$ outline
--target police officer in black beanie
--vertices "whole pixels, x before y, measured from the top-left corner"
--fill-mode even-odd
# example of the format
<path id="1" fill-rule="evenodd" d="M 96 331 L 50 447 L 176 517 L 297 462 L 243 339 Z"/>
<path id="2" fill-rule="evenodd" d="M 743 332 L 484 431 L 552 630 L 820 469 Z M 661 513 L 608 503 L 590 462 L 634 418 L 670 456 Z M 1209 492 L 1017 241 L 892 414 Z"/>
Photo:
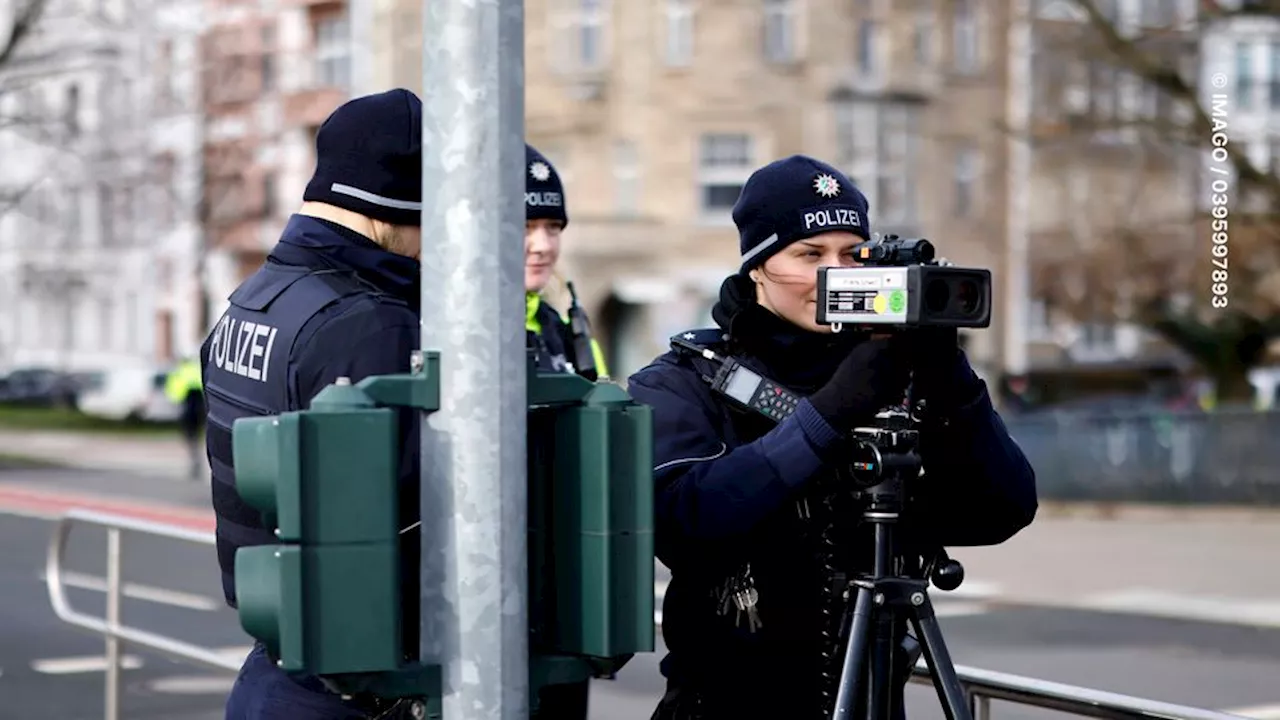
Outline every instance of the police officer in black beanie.
<path id="1" fill-rule="evenodd" d="M 546 157 L 532 146 L 526 145 L 526 188 L 525 197 L 526 219 L 525 242 L 526 326 L 529 344 L 535 349 L 539 369 L 545 372 L 576 372 L 593 381 L 609 376 L 600 344 L 591 336 L 589 321 L 581 307 L 571 307 L 568 321 L 542 298 L 542 293 L 554 275 L 561 248 L 561 236 L 568 223 L 566 197 L 559 173 Z M 572 299 L 576 306 L 576 295 Z"/>
<path id="2" fill-rule="evenodd" d="M 832 332 L 815 322 L 816 274 L 820 266 L 856 266 L 854 247 L 871 237 L 866 199 L 847 177 L 830 165 L 805 156 L 792 156 L 762 167 L 749 178 L 732 213 L 740 235 L 741 270 L 724 281 L 713 315 L 718 328 L 685 332 L 678 339 L 731 357 L 805 398 L 781 421 L 743 410 L 712 392 L 704 378 L 715 376 L 717 366 L 698 353 L 672 350 L 629 378 L 630 395 L 653 408 L 656 551 L 673 575 L 663 603 L 663 636 L 669 652 L 660 664 L 669 688 L 652 717 L 666 720 L 706 718 L 826 718 L 832 712 L 843 650 L 835 642 L 844 605 L 837 579 L 865 570 L 873 543 L 853 508 L 832 503 L 849 497 L 842 473 L 849 459 L 850 432 L 885 407 L 900 403 L 910 382 L 929 405 L 931 422 L 922 429 L 921 452 L 926 473 L 913 487 L 910 534 L 925 545 L 986 545 L 1002 543 L 1032 521 L 1037 505 L 1033 471 L 995 412 L 984 384 L 972 371 L 953 334 L 882 337 Z M 909 669 L 900 667 L 899 699 Z M 734 596 L 751 598 L 739 611 Z"/>
<path id="3" fill-rule="evenodd" d="M 411 353 L 419 347 L 421 167 L 421 102 L 411 91 L 399 89 L 351 100 L 335 110 L 319 129 L 316 142 L 316 169 L 300 205 L 262 266 L 230 295 L 230 305 L 200 349 L 207 403 L 206 446 L 212 473 L 212 501 L 216 516 L 216 548 L 227 603 L 236 607 L 234 558 L 237 548 L 276 542 L 272 532 L 236 492 L 231 429 L 237 419 L 304 409 L 321 389 L 343 376 L 355 384 L 367 376 L 409 372 Z M 226 704 L 226 720 L 343 720 L 401 712 L 391 702 L 370 697 L 342 698 L 317 677 L 281 671 L 260 642 L 247 656 Z M 418 517 L 418 413 L 406 410 L 401 417 L 401 527 L 412 528 Z M 405 656 L 417 656 L 419 534 L 403 532 Z"/>

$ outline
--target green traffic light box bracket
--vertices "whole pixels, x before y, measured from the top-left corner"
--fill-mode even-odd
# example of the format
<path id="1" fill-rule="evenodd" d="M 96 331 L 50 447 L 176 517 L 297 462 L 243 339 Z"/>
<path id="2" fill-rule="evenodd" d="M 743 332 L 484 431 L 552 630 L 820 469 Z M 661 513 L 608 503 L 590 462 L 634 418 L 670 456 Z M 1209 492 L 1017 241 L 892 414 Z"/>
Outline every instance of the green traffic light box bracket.
<path id="1" fill-rule="evenodd" d="M 370 377 L 355 385 L 332 385 L 317 395 L 308 411 L 238 421 L 234 431 L 238 489 L 277 529 L 281 545 L 242 548 L 237 555 L 237 586 L 242 589 L 241 616 L 244 629 L 273 647 L 283 669 L 321 675 L 343 693 L 367 692 L 384 697 L 440 697 L 439 668 L 406 662 L 417 648 L 401 648 L 399 573 L 396 410 L 407 406 L 429 413 L 440 409 L 439 352 L 423 352 L 410 374 Z M 616 673 L 635 653 L 653 651 L 652 421 L 649 408 L 636 403 L 617 385 L 591 382 L 574 374 L 538 372 L 530 353 L 528 370 L 529 606 L 531 703 L 536 705 L 539 687 Z M 357 454 L 332 450 L 358 446 Z M 366 479 L 353 487 L 352 476 Z M 382 478 L 387 487 L 371 486 Z"/>
<path id="2" fill-rule="evenodd" d="M 237 595 L 242 627 L 264 642 L 282 670 L 323 676 L 332 687 L 345 694 L 369 693 L 383 697 L 439 697 L 439 668 L 406 661 L 418 648 L 401 647 L 407 634 L 402 624 L 401 541 L 416 541 L 416 535 L 401 535 L 398 477 L 400 453 L 396 407 L 408 407 L 431 413 L 439 409 L 439 353 L 426 351 L 409 374 L 368 377 L 356 385 L 334 383 L 317 394 L 308 410 L 238 420 L 233 430 L 237 488 L 244 501 L 262 511 L 265 524 L 274 528 L 280 544 L 240 548 L 236 556 Z"/>

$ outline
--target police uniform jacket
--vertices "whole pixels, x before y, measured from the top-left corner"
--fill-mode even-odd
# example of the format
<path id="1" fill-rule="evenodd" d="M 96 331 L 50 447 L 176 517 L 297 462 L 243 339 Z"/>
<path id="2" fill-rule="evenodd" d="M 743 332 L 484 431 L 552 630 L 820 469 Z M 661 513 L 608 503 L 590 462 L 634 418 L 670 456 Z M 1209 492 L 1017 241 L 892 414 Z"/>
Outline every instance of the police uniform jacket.
<path id="1" fill-rule="evenodd" d="M 539 293 L 526 293 L 526 326 L 527 346 L 535 351 L 536 368 L 544 372 L 581 372 L 583 365 L 576 356 L 571 327 L 555 308 L 543 300 Z M 600 346 L 595 339 L 590 338 L 590 344 L 597 375 L 603 378 L 609 374 Z"/>
<path id="2" fill-rule="evenodd" d="M 408 372 L 411 353 L 419 347 L 419 262 L 390 253 L 356 232 L 325 220 L 294 214 L 263 266 L 230 295 L 230 304 L 200 349 L 207 406 L 206 443 L 212 478 L 212 501 L 216 516 L 216 544 L 226 602 L 235 607 L 234 554 L 239 547 L 275 543 L 273 532 L 264 526 L 260 514 L 241 499 L 235 488 L 231 430 L 236 419 L 306 409 L 314 396 L 341 376 L 355 383 L 367 376 Z M 408 526 L 417 515 L 417 442 L 409 441 L 417 432 L 417 414 L 405 411 L 400 424 L 404 453 L 401 464 L 403 526 Z M 418 542 L 416 537 L 404 547 L 411 552 Z"/>
<path id="3" fill-rule="evenodd" d="M 663 604 L 662 633 L 669 652 L 660 665 L 671 687 L 692 688 L 705 696 L 701 717 L 823 717 L 821 651 L 827 581 L 815 553 L 822 540 L 811 519 L 802 519 L 799 500 L 824 483 L 839 482 L 832 469 L 846 441 L 805 400 L 781 423 L 733 409 L 712 392 L 704 377 L 714 377 L 715 365 L 700 357 L 673 350 L 631 376 L 627 387 L 634 399 L 652 407 L 654 418 L 655 541 L 657 556 L 673 573 Z M 993 409 L 985 387 L 964 362 L 955 369 L 957 381 L 971 384 L 964 404 L 950 412 L 947 430 L 923 428 L 920 449 L 926 474 L 915 487 L 912 514 L 929 541 L 947 545 L 999 544 L 1032 520 L 1036 506 L 1033 471 Z M 848 339 L 802 332 L 752 303 L 734 314 L 722 313 L 723 300 L 716 313 L 720 328 L 685 333 L 683 338 L 734 356 L 758 372 L 805 396 L 824 384 L 851 346 Z M 725 600 L 725 585 L 746 563 L 757 591 L 760 626 L 754 633 Z M 870 537 L 853 533 L 853 544 L 871 554 Z M 836 510 L 850 514 L 841 525 L 847 528 L 858 523 L 854 509 Z"/>

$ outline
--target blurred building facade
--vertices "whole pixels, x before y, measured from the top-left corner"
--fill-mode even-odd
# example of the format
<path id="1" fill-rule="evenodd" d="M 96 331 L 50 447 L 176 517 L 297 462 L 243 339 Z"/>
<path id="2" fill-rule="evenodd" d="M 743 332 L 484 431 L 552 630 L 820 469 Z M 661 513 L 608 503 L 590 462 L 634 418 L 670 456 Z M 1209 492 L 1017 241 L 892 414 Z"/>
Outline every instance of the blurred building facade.
<path id="1" fill-rule="evenodd" d="M 1186 150 L 1121 126 L 1173 112 L 1171 102 L 1081 50 L 1083 18 L 1074 2 L 967 0 L 933 3 L 874 0 L 765 0 L 755 3 L 668 0 L 632 4 L 597 0 L 531 0 L 526 3 L 526 134 L 564 174 L 571 218 L 562 260 L 607 342 L 616 372 L 624 376 L 664 350 L 670 335 L 688 326 L 708 324 L 721 279 L 737 267 L 737 238 L 729 213 L 751 171 L 792 152 L 815 155 L 844 168 L 870 198 L 874 231 L 929 236 L 951 261 L 991 268 L 997 283 L 993 325 L 966 338 L 971 356 L 985 375 L 1063 372 L 1069 368 L 1133 368 L 1139 372 L 1173 362 L 1167 349 L 1136 326 L 1114 322 L 1115 297 L 1097 298 L 1096 320 L 1082 322 L 1079 303 L 1091 300 L 1090 284 L 1101 280 L 1068 261 L 1117 229 L 1141 226 L 1184 245 L 1194 240 L 1184 212 L 1196 189 Z M 420 4 L 396 2 L 375 13 L 373 79 L 381 87 L 401 85 L 420 91 Z M 1123 26 L 1167 26 L 1169 54 L 1195 71 L 1196 49 L 1189 32 L 1196 6 L 1188 0 L 1125 0 L 1098 5 Z M 1077 305 L 1065 313 L 1063 295 Z"/>
<path id="2" fill-rule="evenodd" d="M 203 130 L 202 165 L 203 202 L 200 209 L 207 255 L 204 277 L 209 301 L 208 318 L 215 319 L 227 308 L 227 299 L 238 283 L 257 269 L 277 240 L 287 218 L 296 208 L 314 168 L 314 137 L 321 122 L 350 95 L 352 80 L 352 37 L 347 3 L 323 0 L 246 5 L 229 0 L 205 0 L 207 17 L 202 38 Z"/>
<path id="3" fill-rule="evenodd" d="M 144 12 L 119 0 L 87 3 L 70 0 L 49 0 L 38 23 L 0 72 L 0 158 L 0 199 L 0 278 L 0 366 L 41 367 L 80 371 L 153 367 L 174 353 L 173 327 L 191 327 L 190 308 L 168 310 L 163 284 L 173 277 L 175 257 L 191 257 L 195 225 L 184 211 L 198 190 L 184 181 L 175 203 L 170 183 L 155 174 L 166 167 L 177 180 L 193 180 L 195 84 L 177 78 L 170 89 L 175 102 L 185 102 L 186 120 L 158 121 L 150 71 L 159 44 L 194 37 L 194 20 L 186 8 L 146 7 Z M 174 210 L 159 227 L 153 209 L 158 203 Z"/>

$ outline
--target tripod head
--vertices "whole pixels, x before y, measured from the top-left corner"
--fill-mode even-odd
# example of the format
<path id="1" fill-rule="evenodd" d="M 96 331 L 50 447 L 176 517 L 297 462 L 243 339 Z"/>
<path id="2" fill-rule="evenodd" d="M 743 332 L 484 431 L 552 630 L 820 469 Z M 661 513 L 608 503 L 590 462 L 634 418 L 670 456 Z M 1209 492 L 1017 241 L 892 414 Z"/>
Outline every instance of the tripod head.
<path id="1" fill-rule="evenodd" d="M 917 414 L 902 406 L 883 409 L 870 425 L 857 428 L 852 432 L 853 454 L 846 475 L 856 488 L 855 493 L 867 499 L 862 518 L 872 523 L 895 524 L 903 511 L 909 484 L 921 476 L 922 459 L 918 452 L 919 435 Z M 933 585 L 944 591 L 954 590 L 964 581 L 963 565 L 949 557 L 943 547 L 934 548 L 923 569 Z"/>

